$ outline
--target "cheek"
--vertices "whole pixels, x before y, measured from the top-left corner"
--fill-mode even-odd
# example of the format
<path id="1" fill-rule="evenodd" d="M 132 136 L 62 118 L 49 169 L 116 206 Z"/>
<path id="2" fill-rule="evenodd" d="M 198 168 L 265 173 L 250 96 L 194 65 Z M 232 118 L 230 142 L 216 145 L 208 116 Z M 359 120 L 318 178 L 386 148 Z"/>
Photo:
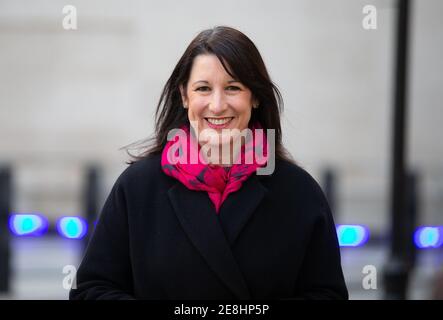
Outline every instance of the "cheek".
<path id="1" fill-rule="evenodd" d="M 189 120 L 194 121 L 200 121 L 204 118 L 202 118 L 203 114 L 203 110 L 202 108 L 198 108 L 192 107 L 193 108 L 189 108 L 188 112 L 188 116 Z"/>
<path id="2" fill-rule="evenodd" d="M 244 114 L 243 116 L 242 114 L 241 121 L 239 126 L 240 128 L 238 129 L 242 130 L 248 128 L 248 126 L 250 119 L 250 115 Z"/>
<path id="3" fill-rule="evenodd" d="M 201 117 L 203 109 L 204 108 L 199 107 L 199 105 L 194 103 L 195 102 L 190 102 L 188 110 L 188 116 L 190 120 L 198 120 L 199 117 Z"/>
<path id="4" fill-rule="evenodd" d="M 202 117 L 205 109 L 206 102 L 202 98 L 196 97 L 191 95 L 189 98 L 189 103 L 188 116 L 190 120 L 197 120 Z"/>
<path id="5" fill-rule="evenodd" d="M 239 125 L 241 128 L 239 129 L 244 129 L 248 127 L 248 124 L 251 117 L 251 112 L 252 112 L 251 108 L 252 107 L 247 104 L 242 108 L 237 110 L 237 112 L 239 116 Z"/>
<path id="6" fill-rule="evenodd" d="M 235 104 L 237 107 L 236 109 L 237 113 L 242 119 L 250 117 L 251 113 L 252 106 L 251 99 L 251 95 L 247 93 L 243 94 L 244 95 L 239 96 Z"/>

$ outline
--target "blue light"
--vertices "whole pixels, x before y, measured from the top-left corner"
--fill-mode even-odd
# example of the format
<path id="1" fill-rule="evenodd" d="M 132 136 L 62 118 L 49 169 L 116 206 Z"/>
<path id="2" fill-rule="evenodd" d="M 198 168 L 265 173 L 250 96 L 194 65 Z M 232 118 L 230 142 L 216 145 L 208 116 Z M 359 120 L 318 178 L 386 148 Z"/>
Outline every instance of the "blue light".
<path id="1" fill-rule="evenodd" d="M 77 217 L 61 217 L 57 222 L 57 230 L 60 235 L 66 238 L 73 239 L 81 239 L 86 235 L 88 227 L 87 228 L 87 223 L 83 218 Z"/>
<path id="2" fill-rule="evenodd" d="M 426 227 L 421 227 L 416 230 L 414 236 L 414 242 L 418 248 L 436 248 L 441 246 L 443 242 L 443 236 L 442 227 L 424 226 Z"/>
<path id="3" fill-rule="evenodd" d="M 338 225 L 336 228 L 339 245 L 343 247 L 355 247 L 364 245 L 367 241 L 369 237 L 369 232 L 368 228 L 360 225 Z"/>
<path id="4" fill-rule="evenodd" d="M 18 236 L 40 236 L 44 234 L 47 230 L 48 224 L 47 220 L 43 216 L 36 214 L 14 214 L 9 217 L 9 225 L 10 231 L 14 234 Z"/>

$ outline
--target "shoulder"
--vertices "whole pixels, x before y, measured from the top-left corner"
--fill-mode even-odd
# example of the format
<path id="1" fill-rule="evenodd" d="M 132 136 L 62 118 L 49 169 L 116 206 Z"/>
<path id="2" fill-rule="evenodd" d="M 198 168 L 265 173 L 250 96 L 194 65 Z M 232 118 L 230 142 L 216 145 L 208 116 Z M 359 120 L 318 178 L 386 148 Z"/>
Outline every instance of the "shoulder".
<path id="1" fill-rule="evenodd" d="M 161 154 L 154 154 L 148 156 L 129 165 L 120 175 L 116 184 L 122 187 L 136 192 L 138 190 L 146 190 L 146 188 L 161 188 L 163 185 L 168 186 L 174 181 L 171 178 L 164 174 L 161 168 Z"/>
<path id="2" fill-rule="evenodd" d="M 137 161 L 129 165 L 121 174 L 120 178 L 124 180 L 130 180 L 134 179 L 138 177 L 146 177 L 155 174 L 159 173 L 161 169 L 160 159 L 161 155 L 159 154 L 152 154 Z"/>
<path id="3" fill-rule="evenodd" d="M 279 181 L 297 188 L 301 187 L 305 188 L 314 189 L 320 188 L 318 183 L 312 175 L 305 169 L 299 165 L 285 160 L 276 160 L 276 164 L 274 173 L 272 174 L 273 178 Z"/>
<path id="4" fill-rule="evenodd" d="M 268 177 L 260 178 L 264 184 L 277 198 L 286 199 L 286 200 L 291 199 L 294 203 L 319 205 L 323 207 L 327 207 L 327 201 L 321 188 L 320 185 L 310 173 L 298 164 L 292 163 L 285 160 L 278 160 L 277 158 L 274 172 Z"/>

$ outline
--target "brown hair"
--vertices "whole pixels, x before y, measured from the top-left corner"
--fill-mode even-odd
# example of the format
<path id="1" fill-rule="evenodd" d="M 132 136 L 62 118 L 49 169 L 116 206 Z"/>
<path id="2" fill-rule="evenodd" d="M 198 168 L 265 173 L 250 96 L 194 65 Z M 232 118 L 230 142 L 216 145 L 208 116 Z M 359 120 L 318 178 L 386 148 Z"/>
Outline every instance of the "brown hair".
<path id="1" fill-rule="evenodd" d="M 143 141 L 134 143 L 128 146 L 141 145 L 135 149 L 148 149 L 138 155 L 133 155 L 126 149 L 129 155 L 133 158 L 129 163 L 138 161 L 152 154 L 161 153 L 167 141 L 168 132 L 189 122 L 187 112 L 183 106 L 179 86 L 186 88 L 194 59 L 200 54 L 214 54 L 218 58 L 229 75 L 238 80 L 251 90 L 253 96 L 259 103 L 258 108 L 252 108 L 251 121 L 259 121 L 264 129 L 275 129 L 275 158 L 293 162 L 293 160 L 282 144 L 282 138 L 280 116 L 283 110 L 283 102 L 281 94 L 277 87 L 271 80 L 261 56 L 255 45 L 248 37 L 238 30 L 225 26 L 219 26 L 200 32 L 191 42 L 178 62 L 163 89 L 158 103 L 155 115 L 155 133 L 153 137 Z"/>

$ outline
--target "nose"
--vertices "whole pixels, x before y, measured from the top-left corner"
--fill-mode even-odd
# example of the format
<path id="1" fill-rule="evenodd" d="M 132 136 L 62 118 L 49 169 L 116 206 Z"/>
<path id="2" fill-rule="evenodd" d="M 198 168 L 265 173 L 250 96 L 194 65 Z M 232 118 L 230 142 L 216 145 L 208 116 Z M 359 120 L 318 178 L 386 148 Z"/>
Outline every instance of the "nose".
<path id="1" fill-rule="evenodd" d="M 220 115 L 227 109 L 227 105 L 226 100 L 224 94 L 222 90 L 214 90 L 209 103 L 209 110 L 215 115 Z"/>

